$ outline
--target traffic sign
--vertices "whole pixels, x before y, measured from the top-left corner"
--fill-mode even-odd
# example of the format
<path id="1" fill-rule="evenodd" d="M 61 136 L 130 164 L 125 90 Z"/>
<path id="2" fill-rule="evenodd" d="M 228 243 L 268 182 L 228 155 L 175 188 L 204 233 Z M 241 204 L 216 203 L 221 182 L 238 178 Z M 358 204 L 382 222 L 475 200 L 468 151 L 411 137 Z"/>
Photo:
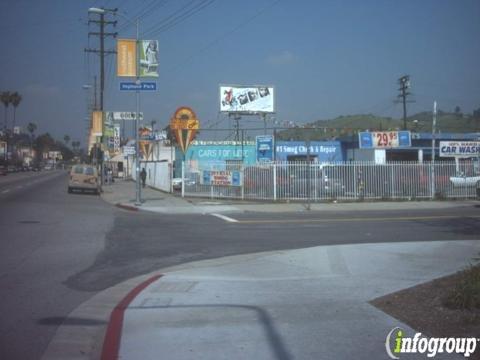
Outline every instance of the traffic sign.
<path id="1" fill-rule="evenodd" d="M 157 83 L 155 82 L 141 82 L 137 84 L 136 82 L 120 82 L 120 90 L 123 91 L 156 91 L 157 89 Z"/>

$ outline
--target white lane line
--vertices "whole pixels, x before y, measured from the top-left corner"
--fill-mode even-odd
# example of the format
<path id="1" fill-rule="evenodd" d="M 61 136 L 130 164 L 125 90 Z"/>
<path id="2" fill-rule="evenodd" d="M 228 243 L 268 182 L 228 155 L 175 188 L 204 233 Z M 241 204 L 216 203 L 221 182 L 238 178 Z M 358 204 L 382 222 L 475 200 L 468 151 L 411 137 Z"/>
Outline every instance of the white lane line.
<path id="1" fill-rule="evenodd" d="M 237 220 L 232 218 L 224 215 L 215 213 L 211 213 L 211 215 L 221 219 L 228 222 L 236 223 L 239 221 Z"/>
<path id="2" fill-rule="evenodd" d="M 9 189 L 5 189 L 7 190 L 4 190 L 0 193 L 7 193 L 11 190 Z"/>

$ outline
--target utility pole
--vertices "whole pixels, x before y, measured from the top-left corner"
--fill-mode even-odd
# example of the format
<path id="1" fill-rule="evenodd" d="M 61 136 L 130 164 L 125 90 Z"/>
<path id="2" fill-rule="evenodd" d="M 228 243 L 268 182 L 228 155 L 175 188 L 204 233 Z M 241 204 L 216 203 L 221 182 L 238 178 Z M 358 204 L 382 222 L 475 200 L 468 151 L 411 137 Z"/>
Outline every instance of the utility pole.
<path id="1" fill-rule="evenodd" d="M 113 50 L 105 50 L 105 38 L 109 36 L 116 37 L 118 33 L 114 32 L 105 32 L 105 25 L 112 25 L 116 27 L 117 21 L 111 21 L 105 20 L 105 16 L 107 13 L 107 11 L 114 12 L 118 9 L 103 9 L 106 11 L 103 13 L 93 13 L 99 15 L 99 20 L 89 20 L 88 23 L 94 23 L 99 25 L 99 32 L 89 32 L 88 35 L 91 36 L 98 36 L 100 41 L 100 49 L 95 49 L 85 48 L 84 51 L 88 53 L 98 53 L 100 57 L 100 102 L 98 110 L 103 111 L 104 109 L 104 96 L 105 74 L 105 56 L 109 54 L 114 54 L 117 52 Z"/>
<path id="2" fill-rule="evenodd" d="M 405 75 L 398 79 L 398 82 L 400 86 L 399 90 L 400 92 L 399 96 L 397 97 L 402 99 L 403 107 L 403 130 L 407 130 L 406 117 L 407 119 L 407 112 L 406 103 L 409 102 L 414 102 L 412 101 L 407 101 L 407 97 L 412 94 L 407 90 L 410 88 L 410 77 L 409 75 Z"/>

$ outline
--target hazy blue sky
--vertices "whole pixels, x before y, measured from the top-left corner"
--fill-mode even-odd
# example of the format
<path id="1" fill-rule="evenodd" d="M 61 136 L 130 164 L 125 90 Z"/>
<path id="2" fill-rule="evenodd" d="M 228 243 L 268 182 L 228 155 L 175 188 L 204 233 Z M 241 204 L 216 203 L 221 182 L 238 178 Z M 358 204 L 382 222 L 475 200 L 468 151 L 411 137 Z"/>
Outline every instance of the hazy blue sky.
<path id="1" fill-rule="evenodd" d="M 145 39 L 158 39 L 160 44 L 160 74 L 157 92 L 142 95 L 141 106 L 147 120 L 155 119 L 165 126 L 177 107 L 185 105 L 194 108 L 204 127 L 219 120 L 218 84 L 270 84 L 276 87 L 276 120 L 282 122 L 288 120 L 300 123 L 350 114 L 367 113 L 397 117 L 401 117 L 401 106 L 392 103 L 398 93 L 397 79 L 404 74 L 411 75 L 412 90 L 416 103 L 409 105 L 409 113 L 431 110 L 434 99 L 438 101 L 440 109 L 452 111 L 457 104 L 467 114 L 480 106 L 480 1 L 476 0 L 371 0 L 329 1 L 247 0 L 239 1 L 217 0 L 108 0 L 0 0 L 1 57 L 0 90 L 18 91 L 24 98 L 17 111 L 17 122 L 22 125 L 32 122 L 38 123 L 38 132 L 48 131 L 59 138 L 68 133 L 73 139 L 85 140 L 87 93 L 81 86 L 93 82 L 93 76 L 98 73 L 98 56 L 84 54 L 84 47 L 98 47 L 98 37 L 88 38 L 88 7 L 115 7 L 131 19 L 148 6 L 152 11 L 141 17 L 140 32 Z M 135 111 L 134 93 L 120 93 L 115 75 L 115 59 L 112 54 L 107 61 L 108 71 L 105 110 Z M 177 10 L 204 3 L 208 6 L 170 28 L 152 32 Z M 125 21 L 118 16 L 120 37 L 134 37 L 134 28 L 124 29 Z M 261 122 L 253 118 L 244 122 L 244 127 L 262 126 Z M 107 48 L 115 48 L 115 42 L 109 39 Z M 219 125 L 228 128 L 228 119 Z M 98 31 L 92 23 L 89 31 Z M 2 125 L 4 118 L 2 110 L 0 117 Z"/>

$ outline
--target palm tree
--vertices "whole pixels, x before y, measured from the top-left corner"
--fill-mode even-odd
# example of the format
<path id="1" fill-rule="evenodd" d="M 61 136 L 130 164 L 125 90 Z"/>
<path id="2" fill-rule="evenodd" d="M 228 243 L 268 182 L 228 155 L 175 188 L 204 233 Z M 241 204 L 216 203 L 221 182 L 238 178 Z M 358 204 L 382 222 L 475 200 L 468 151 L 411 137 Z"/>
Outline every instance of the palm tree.
<path id="1" fill-rule="evenodd" d="M 64 137 L 64 141 L 67 146 L 68 146 L 69 140 L 70 142 L 70 137 L 69 135 L 65 135 Z"/>
<path id="2" fill-rule="evenodd" d="M 20 103 L 22 99 L 21 95 L 17 92 L 14 92 L 14 93 L 10 95 L 10 102 L 13 106 L 14 108 L 13 127 L 14 128 L 16 124 L 16 109 Z"/>
<path id="3" fill-rule="evenodd" d="M 0 99 L 2 103 L 3 103 L 5 108 L 4 119 L 4 128 L 6 131 L 7 127 L 7 109 L 10 102 L 11 96 L 10 98 L 10 93 L 9 91 L 5 91 L 0 94 Z"/>

